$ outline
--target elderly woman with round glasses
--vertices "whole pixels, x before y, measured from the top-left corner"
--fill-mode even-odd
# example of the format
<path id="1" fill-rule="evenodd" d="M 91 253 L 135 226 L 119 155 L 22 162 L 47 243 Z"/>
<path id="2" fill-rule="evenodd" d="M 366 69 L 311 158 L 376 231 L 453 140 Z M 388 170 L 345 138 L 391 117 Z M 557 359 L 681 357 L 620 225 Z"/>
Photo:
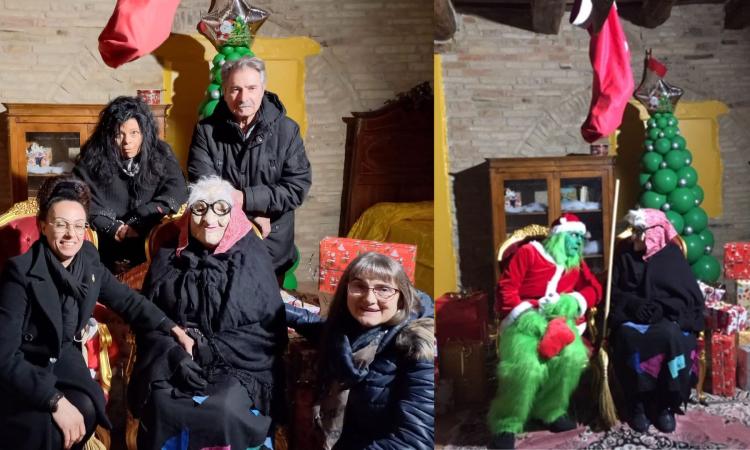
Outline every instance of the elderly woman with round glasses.
<path id="1" fill-rule="evenodd" d="M 241 199 L 228 182 L 212 175 L 190 186 L 188 212 L 181 218 L 179 239 L 176 246 L 161 248 L 154 257 L 143 291 L 176 322 L 187 329 L 197 342 L 192 355 L 161 336 L 145 336 L 138 343 L 138 357 L 129 389 L 131 410 L 141 419 L 137 447 L 142 450 L 161 449 L 168 441 L 195 448 L 230 446 L 237 449 L 260 448 L 270 433 L 272 420 L 282 404 L 283 378 L 281 357 L 287 338 L 283 306 L 268 252 L 242 210 Z"/>
<path id="2" fill-rule="evenodd" d="M 87 184 L 68 176 L 47 179 L 38 193 L 38 223 L 41 236 L 27 252 L 8 261 L 0 279 L 0 419 L 0 447 L 11 449 L 81 449 L 98 424 L 108 428 L 112 425 L 106 416 L 103 391 L 91 376 L 82 355 L 84 327 L 88 321 L 98 300 L 124 318 L 138 332 L 147 331 L 164 339 L 184 351 L 191 351 L 194 342 L 152 303 L 118 282 L 100 261 L 97 249 L 84 239 L 90 194 Z M 179 343 L 170 336 L 170 332 L 178 339 Z"/>
<path id="3" fill-rule="evenodd" d="M 325 321 L 303 309 L 286 305 L 287 323 L 309 339 L 318 342 L 321 352 L 320 388 L 317 415 L 327 449 L 354 450 L 375 448 L 432 449 L 434 445 L 434 325 L 432 300 L 412 286 L 401 265 L 390 257 L 376 253 L 365 253 L 353 260 L 344 273 L 332 301 L 328 317 Z"/>

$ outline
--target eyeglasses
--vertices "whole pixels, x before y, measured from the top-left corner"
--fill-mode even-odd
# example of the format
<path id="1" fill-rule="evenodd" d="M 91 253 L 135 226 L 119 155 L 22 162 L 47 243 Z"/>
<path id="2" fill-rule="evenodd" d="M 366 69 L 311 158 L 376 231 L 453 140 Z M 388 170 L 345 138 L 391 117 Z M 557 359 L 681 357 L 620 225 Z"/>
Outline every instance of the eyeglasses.
<path id="1" fill-rule="evenodd" d="M 71 231 L 76 235 L 80 237 L 83 236 L 86 230 L 90 225 L 86 222 L 81 222 L 71 223 L 67 221 L 61 219 L 57 219 L 53 222 L 48 222 L 48 224 L 52 226 L 55 233 L 58 234 L 62 234 Z"/>
<path id="2" fill-rule="evenodd" d="M 219 200 L 210 204 L 204 201 L 200 200 L 191 205 L 190 209 L 192 213 L 198 216 L 203 216 L 208 213 L 209 209 L 213 211 L 217 216 L 224 216 L 230 213 L 232 206 L 228 202 L 223 200 Z"/>
<path id="3" fill-rule="evenodd" d="M 360 281 L 351 281 L 347 286 L 348 294 L 357 297 L 361 297 L 367 295 L 371 290 L 379 300 L 387 300 L 394 296 L 399 290 L 390 286 L 378 285 L 371 287 Z"/>

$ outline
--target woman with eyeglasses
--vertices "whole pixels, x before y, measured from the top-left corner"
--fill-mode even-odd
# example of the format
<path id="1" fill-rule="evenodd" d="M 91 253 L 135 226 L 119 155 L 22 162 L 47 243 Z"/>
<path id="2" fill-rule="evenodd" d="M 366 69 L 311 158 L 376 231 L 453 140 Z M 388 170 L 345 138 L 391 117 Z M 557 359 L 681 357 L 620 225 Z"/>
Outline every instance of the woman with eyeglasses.
<path id="1" fill-rule="evenodd" d="M 242 199 L 230 184 L 216 176 L 201 179 L 190 187 L 187 211 L 179 221 L 180 234 L 177 244 L 160 248 L 152 261 L 143 291 L 196 341 L 193 355 L 159 335 L 144 335 L 138 342 L 138 356 L 128 391 L 131 410 L 140 419 L 138 450 L 162 449 L 168 443 L 179 448 L 230 447 L 234 449 L 263 448 L 272 429 L 271 423 L 283 406 L 283 377 L 281 355 L 286 346 L 287 336 L 283 305 L 268 252 L 242 209 Z"/>
<path id="2" fill-rule="evenodd" d="M 342 276 L 325 321 L 303 309 L 286 304 L 287 323 L 307 338 L 320 344 L 320 389 L 316 417 L 325 441 L 325 448 L 343 450 L 376 449 L 434 449 L 434 324 L 432 299 L 414 288 L 399 263 L 387 256 L 371 252 L 362 254 L 352 261 Z"/>
<path id="3" fill-rule="evenodd" d="M 665 214 L 660 210 L 644 208 L 630 212 L 625 218 L 634 231 L 632 237 L 623 243 L 615 261 L 612 289 L 612 308 L 609 318 L 612 330 L 610 340 L 617 377 L 629 401 L 628 425 L 636 432 L 646 432 L 652 423 L 658 431 L 668 433 L 674 431 L 676 425 L 675 414 L 682 414 L 681 406 L 688 401 L 691 389 L 697 379 L 697 336 L 704 326 L 703 313 L 704 301 L 687 260 L 675 240 L 677 233 Z"/>
<path id="4" fill-rule="evenodd" d="M 138 332 L 149 331 L 188 351 L 192 350 L 193 340 L 152 303 L 118 282 L 100 262 L 97 249 L 85 239 L 87 211 L 90 195 L 88 187 L 82 182 L 68 175 L 48 179 L 38 192 L 39 211 L 37 215 L 40 237 L 26 253 L 8 260 L 0 279 L 0 418 L 0 449 L 80 449 L 93 433 L 96 426 L 112 427 L 105 413 L 105 400 L 102 389 L 92 378 L 82 355 L 82 343 L 88 322 L 98 301 L 120 315 Z"/>
<path id="5" fill-rule="evenodd" d="M 122 96 L 111 101 L 100 114 L 100 118 L 89 140 L 83 146 L 73 173 L 90 185 L 92 193 L 89 221 L 99 237 L 99 248 L 103 263 L 116 274 L 145 261 L 145 241 L 149 232 L 166 215 L 177 212 L 187 197 L 185 179 L 170 146 L 159 138 L 157 124 L 148 105 L 138 98 Z"/>

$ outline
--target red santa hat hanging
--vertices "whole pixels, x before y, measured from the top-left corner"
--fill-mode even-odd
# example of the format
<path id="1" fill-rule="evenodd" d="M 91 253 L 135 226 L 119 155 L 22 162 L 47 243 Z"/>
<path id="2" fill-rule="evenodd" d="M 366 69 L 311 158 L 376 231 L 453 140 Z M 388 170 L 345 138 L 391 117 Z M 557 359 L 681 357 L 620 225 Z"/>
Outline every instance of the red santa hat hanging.
<path id="1" fill-rule="evenodd" d="M 573 232 L 585 235 L 587 231 L 585 224 L 575 215 L 571 213 L 563 213 L 560 217 L 553 222 L 550 231 L 550 235 L 565 232 Z"/>

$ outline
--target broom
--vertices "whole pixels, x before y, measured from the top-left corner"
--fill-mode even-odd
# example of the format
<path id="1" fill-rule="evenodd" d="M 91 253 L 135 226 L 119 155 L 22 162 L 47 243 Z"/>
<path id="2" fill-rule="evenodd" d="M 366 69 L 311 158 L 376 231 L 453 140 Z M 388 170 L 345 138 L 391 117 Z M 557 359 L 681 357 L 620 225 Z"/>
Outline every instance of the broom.
<path id="1" fill-rule="evenodd" d="M 598 351 L 592 363 L 594 397 L 601 422 L 604 429 L 608 430 L 617 423 L 617 415 L 608 380 L 608 368 L 609 360 L 606 349 L 607 329 L 607 322 L 610 305 L 615 235 L 615 227 L 618 204 L 620 180 L 616 178 L 610 236 L 606 288 L 606 293 L 602 328 L 599 337 Z"/>

